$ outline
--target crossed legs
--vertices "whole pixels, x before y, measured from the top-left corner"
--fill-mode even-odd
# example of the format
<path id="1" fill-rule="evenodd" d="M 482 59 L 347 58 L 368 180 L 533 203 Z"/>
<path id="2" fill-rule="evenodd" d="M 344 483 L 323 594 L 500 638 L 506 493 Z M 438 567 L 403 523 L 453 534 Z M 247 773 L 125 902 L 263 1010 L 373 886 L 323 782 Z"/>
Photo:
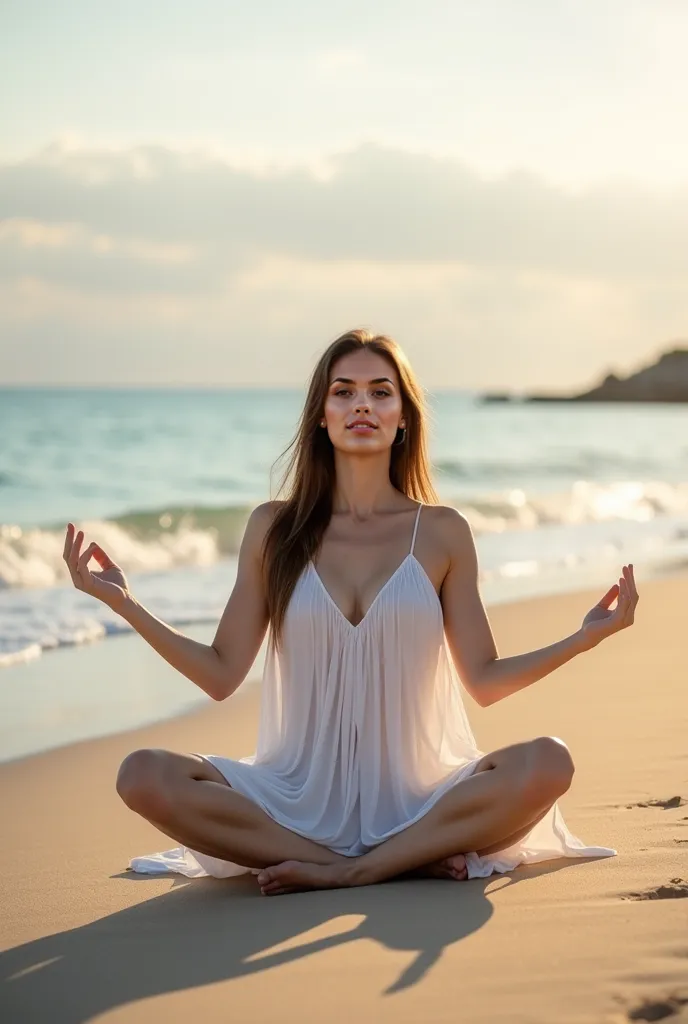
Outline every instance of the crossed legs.
<path id="1" fill-rule="evenodd" d="M 213 766 L 196 755 L 183 755 L 161 750 L 137 750 L 124 759 L 117 780 L 117 791 L 127 805 L 172 839 L 201 853 L 261 870 L 257 878 L 264 893 L 273 895 L 298 889 L 370 884 L 431 865 L 464 851 L 476 851 L 481 855 L 496 853 L 523 838 L 570 786 L 574 768 L 568 749 L 562 741 L 553 737 L 542 737 L 496 750 L 482 758 L 473 774 L 452 787 L 421 820 L 359 858 L 344 857 L 279 825 L 250 800 L 229 787 L 223 777 Z"/>

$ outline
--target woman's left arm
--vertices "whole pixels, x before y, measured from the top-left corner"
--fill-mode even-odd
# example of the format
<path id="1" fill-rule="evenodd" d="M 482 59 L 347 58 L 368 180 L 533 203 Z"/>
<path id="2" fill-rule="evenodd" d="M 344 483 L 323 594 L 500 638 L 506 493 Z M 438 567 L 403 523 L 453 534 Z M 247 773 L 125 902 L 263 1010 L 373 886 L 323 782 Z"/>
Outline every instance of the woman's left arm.
<path id="1" fill-rule="evenodd" d="M 477 703 L 486 707 L 526 687 L 556 670 L 579 654 L 589 650 L 614 633 L 633 624 L 635 608 L 639 600 L 631 564 L 623 567 L 623 575 L 587 614 L 578 630 L 560 641 L 538 650 L 507 658 L 499 657 L 479 589 L 477 554 L 470 525 L 462 514 L 453 509 L 450 515 L 452 522 L 447 524 L 447 538 L 451 545 L 451 565 L 443 583 L 441 592 L 446 636 L 453 659 L 464 686 Z M 617 605 L 613 611 L 608 610 L 617 597 Z"/>

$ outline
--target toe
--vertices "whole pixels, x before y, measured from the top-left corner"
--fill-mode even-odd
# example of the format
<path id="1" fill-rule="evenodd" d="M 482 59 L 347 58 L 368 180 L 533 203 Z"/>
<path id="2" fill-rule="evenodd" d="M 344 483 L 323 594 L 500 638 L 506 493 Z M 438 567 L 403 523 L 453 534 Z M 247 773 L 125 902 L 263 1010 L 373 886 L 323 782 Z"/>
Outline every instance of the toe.
<path id="1" fill-rule="evenodd" d="M 272 896 L 288 894 L 298 891 L 297 887 L 291 886 L 275 886 L 274 888 L 267 890 L 263 890 L 262 894 L 266 896 Z"/>
<path id="2" fill-rule="evenodd" d="M 467 866 L 465 857 L 462 855 L 456 855 L 448 860 L 448 866 L 450 869 L 452 877 L 458 880 L 463 880 L 467 878 Z"/>

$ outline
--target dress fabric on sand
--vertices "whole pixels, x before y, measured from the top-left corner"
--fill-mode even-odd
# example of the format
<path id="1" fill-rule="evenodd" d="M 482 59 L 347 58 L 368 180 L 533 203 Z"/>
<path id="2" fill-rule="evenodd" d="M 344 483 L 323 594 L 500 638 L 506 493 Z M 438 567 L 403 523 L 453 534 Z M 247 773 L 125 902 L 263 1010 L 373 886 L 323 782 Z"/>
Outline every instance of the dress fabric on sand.
<path id="1" fill-rule="evenodd" d="M 200 755 L 221 772 L 233 789 L 251 799 L 280 824 L 345 856 L 359 856 L 422 818 L 453 785 L 471 775 L 484 753 L 477 747 L 462 700 L 460 681 L 446 644 L 441 603 L 429 578 L 413 552 L 422 504 L 418 506 L 409 553 L 379 591 L 363 619 L 354 626 L 337 607 L 310 560 L 296 585 L 285 616 L 283 647 L 278 655 L 269 643 L 263 673 L 256 754 L 236 760 L 215 754 Z M 469 879 L 509 871 L 520 864 L 550 859 L 614 856 L 615 849 L 586 846 L 568 830 L 556 803 L 522 840 L 490 857 L 466 852 Z M 131 859 L 128 868 L 141 873 L 177 872 L 188 877 L 226 877 L 256 870 L 182 847 Z"/>

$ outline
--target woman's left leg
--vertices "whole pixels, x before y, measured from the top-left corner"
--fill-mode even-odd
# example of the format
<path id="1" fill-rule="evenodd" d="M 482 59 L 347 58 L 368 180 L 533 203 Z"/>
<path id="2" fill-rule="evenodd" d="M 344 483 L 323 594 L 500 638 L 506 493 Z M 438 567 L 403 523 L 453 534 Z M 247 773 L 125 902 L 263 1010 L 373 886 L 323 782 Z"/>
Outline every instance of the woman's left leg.
<path id="1" fill-rule="evenodd" d="M 527 836 L 538 822 L 547 815 L 556 801 L 552 801 L 540 814 L 518 831 L 491 845 L 476 851 L 479 856 L 486 856 L 494 854 L 508 848 Z"/>
<path id="2" fill-rule="evenodd" d="M 333 865 L 314 865 L 291 861 L 263 870 L 257 877 L 264 894 L 275 894 L 298 887 L 335 887 L 372 884 L 451 856 L 459 851 L 477 851 L 483 854 L 496 852 L 511 845 L 528 832 L 570 786 L 574 767 L 568 748 L 559 738 L 541 737 L 534 740 L 507 747 L 485 756 L 471 776 L 458 783 L 436 803 L 423 818 L 361 857 Z"/>
<path id="3" fill-rule="evenodd" d="M 464 854 L 455 854 L 416 869 L 402 877 L 428 877 L 461 880 L 468 878 L 466 858 Z M 529 834 L 535 825 L 550 812 L 554 802 L 543 810 L 536 818 L 511 835 L 486 848 L 476 851 L 479 856 L 488 856 L 510 847 Z"/>

